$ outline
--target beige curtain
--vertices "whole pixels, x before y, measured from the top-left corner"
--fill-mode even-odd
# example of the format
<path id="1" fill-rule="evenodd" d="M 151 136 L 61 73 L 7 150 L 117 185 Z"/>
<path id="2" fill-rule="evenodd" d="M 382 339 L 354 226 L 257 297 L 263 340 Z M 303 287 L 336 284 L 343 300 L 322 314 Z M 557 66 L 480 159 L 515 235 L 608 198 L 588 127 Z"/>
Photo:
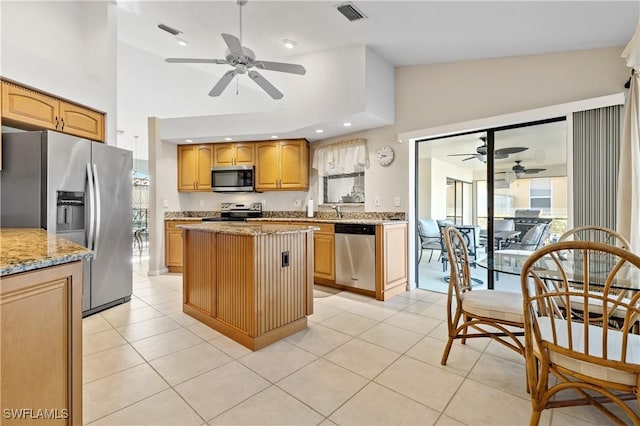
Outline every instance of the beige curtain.
<path id="1" fill-rule="evenodd" d="M 617 202 L 617 230 L 629 240 L 631 251 L 640 255 L 640 19 L 636 31 L 621 56 L 627 60 L 627 66 L 634 70 L 625 104 L 625 112 L 621 139 Z"/>
<path id="2" fill-rule="evenodd" d="M 336 174 L 343 174 L 352 173 L 358 169 L 362 170 L 363 167 L 369 168 L 369 158 L 367 146 L 367 139 L 361 138 L 357 138 L 322 144 L 314 147 L 312 167 L 317 170 L 319 176 L 324 176 Z"/>

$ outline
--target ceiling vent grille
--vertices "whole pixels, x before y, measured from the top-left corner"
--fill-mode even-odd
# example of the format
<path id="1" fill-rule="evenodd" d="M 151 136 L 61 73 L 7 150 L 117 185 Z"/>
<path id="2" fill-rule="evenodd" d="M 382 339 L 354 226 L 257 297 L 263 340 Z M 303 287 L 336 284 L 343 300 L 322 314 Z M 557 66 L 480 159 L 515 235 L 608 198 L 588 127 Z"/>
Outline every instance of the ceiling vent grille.
<path id="1" fill-rule="evenodd" d="M 175 36 L 176 36 L 182 32 L 178 30 L 161 23 L 160 22 L 157 26 L 158 28 L 171 34 Z"/>
<path id="2" fill-rule="evenodd" d="M 351 22 L 359 20 L 367 18 L 367 17 L 350 2 L 346 2 L 337 6 L 337 10 Z"/>

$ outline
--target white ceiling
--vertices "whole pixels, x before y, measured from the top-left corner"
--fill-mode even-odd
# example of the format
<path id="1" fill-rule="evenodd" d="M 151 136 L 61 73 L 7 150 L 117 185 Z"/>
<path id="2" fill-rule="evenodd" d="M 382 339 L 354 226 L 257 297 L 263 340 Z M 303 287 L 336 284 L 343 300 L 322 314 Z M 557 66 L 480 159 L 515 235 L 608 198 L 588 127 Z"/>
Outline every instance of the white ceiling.
<path id="1" fill-rule="evenodd" d="M 633 33 L 640 13 L 640 1 L 542 1 L 538 2 L 508 1 L 489 2 L 481 1 L 357 1 L 353 2 L 369 19 L 351 23 L 335 9 L 339 1 L 282 1 L 250 0 L 243 10 L 243 44 L 254 50 L 259 60 L 288 61 L 298 55 L 357 45 L 367 45 L 383 58 L 395 66 L 439 63 L 609 47 L 624 46 Z M 126 81 L 127 90 L 140 86 L 154 91 L 148 97 L 136 92 L 136 102 L 120 102 L 121 95 L 119 90 L 118 127 L 127 135 L 146 134 L 146 116 L 165 118 L 258 111 L 279 109 L 278 102 L 265 99 L 252 82 L 241 79 L 237 83 L 256 95 L 258 102 L 229 101 L 229 109 L 219 103 L 214 107 L 207 105 L 206 100 L 189 103 L 189 98 L 201 97 L 229 67 L 224 65 L 189 66 L 180 64 L 165 64 L 161 61 L 167 57 L 224 58 L 225 47 L 220 33 L 239 34 L 239 8 L 234 0 L 216 1 L 124 1 L 118 0 L 118 38 L 127 48 L 158 59 L 129 66 L 127 62 L 119 64 L 119 81 Z M 173 85 L 184 75 L 194 75 L 195 69 L 206 77 L 206 89 L 195 89 L 185 81 L 185 92 L 159 103 L 158 89 Z M 160 22 L 182 31 L 181 37 L 190 43 L 185 47 L 179 46 L 171 35 L 156 28 Z M 165 76 L 157 71 L 160 66 L 171 66 L 176 79 L 159 81 L 155 76 Z M 280 41 L 285 38 L 297 41 L 298 45 L 294 50 L 286 50 Z M 275 83 L 279 81 L 278 73 L 264 72 L 265 76 Z M 354 131 L 346 128 L 343 133 Z"/>

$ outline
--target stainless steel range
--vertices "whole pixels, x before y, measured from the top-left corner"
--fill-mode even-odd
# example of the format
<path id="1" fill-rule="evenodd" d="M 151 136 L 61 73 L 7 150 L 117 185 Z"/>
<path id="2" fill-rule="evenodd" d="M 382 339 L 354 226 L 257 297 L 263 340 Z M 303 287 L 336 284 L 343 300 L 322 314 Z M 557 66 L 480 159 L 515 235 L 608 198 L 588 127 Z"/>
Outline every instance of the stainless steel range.
<path id="1" fill-rule="evenodd" d="M 221 203 L 221 209 L 220 217 L 206 217 L 201 220 L 206 221 L 233 221 L 240 222 L 245 221 L 249 218 L 258 218 L 262 217 L 262 204 L 258 201 L 253 203 Z"/>

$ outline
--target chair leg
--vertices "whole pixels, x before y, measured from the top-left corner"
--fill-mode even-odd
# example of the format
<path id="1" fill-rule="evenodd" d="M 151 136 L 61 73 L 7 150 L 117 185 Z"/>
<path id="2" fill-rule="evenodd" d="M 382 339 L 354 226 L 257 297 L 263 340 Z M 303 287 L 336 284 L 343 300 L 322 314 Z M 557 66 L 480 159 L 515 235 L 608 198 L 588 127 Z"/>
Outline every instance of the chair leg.
<path id="1" fill-rule="evenodd" d="M 530 426 L 538 426 L 539 424 L 540 419 L 542 411 L 538 411 L 534 409 L 532 412 L 530 420 Z"/>
<path id="2" fill-rule="evenodd" d="M 431 253 L 430 251 L 429 263 L 431 262 L 433 254 L 433 249 L 430 249 Z"/>
<path id="3" fill-rule="evenodd" d="M 422 256 L 423 249 L 421 246 L 419 254 L 418 263 L 420 263 Z"/>
<path id="4" fill-rule="evenodd" d="M 453 337 L 449 337 L 442 356 L 441 361 L 441 365 L 446 365 L 447 361 L 452 345 L 454 339 Z"/>

